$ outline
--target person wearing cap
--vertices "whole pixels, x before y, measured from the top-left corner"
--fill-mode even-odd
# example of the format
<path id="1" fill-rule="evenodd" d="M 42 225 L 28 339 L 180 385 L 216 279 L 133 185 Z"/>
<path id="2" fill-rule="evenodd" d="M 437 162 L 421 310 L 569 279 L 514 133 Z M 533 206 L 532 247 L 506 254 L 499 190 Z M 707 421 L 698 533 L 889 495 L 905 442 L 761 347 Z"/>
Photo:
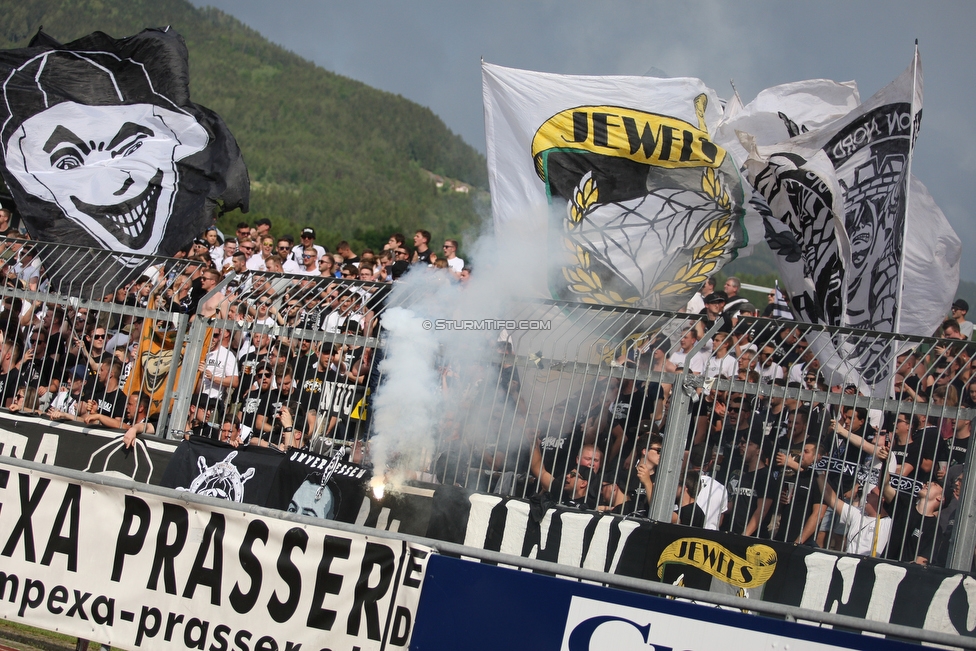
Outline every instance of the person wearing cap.
<path id="1" fill-rule="evenodd" d="M 590 498 L 589 486 L 594 472 L 588 467 L 581 466 L 576 468 L 571 468 L 567 473 L 561 486 L 561 493 L 558 501 L 564 506 L 581 509 L 591 509 L 594 505 Z"/>
<path id="2" fill-rule="evenodd" d="M 966 319 L 969 307 L 968 302 L 958 297 L 953 303 L 951 307 L 951 316 L 959 325 L 959 330 L 962 336 L 967 340 L 972 338 L 974 327 L 974 323 Z"/>
<path id="3" fill-rule="evenodd" d="M 300 267 L 304 268 L 306 261 L 303 257 L 306 248 L 310 247 L 314 248 L 316 258 L 313 262 L 313 270 L 317 265 L 317 261 L 318 257 L 324 256 L 328 251 L 322 246 L 315 244 L 316 234 L 314 228 L 306 226 L 300 233 L 300 243 L 294 246 L 292 250 L 291 257 Z"/>
<path id="4" fill-rule="evenodd" d="M 711 328 L 719 318 L 724 316 L 724 312 L 728 301 L 728 297 L 724 291 L 716 291 L 707 295 L 704 300 L 705 307 L 698 313 L 706 317 L 704 323 L 699 322 L 698 326 L 705 329 L 699 331 L 699 338 L 701 338 L 707 330 Z M 732 329 L 732 319 L 728 318 L 724 318 L 724 322 L 720 328 L 720 331 L 730 333 Z"/>
<path id="5" fill-rule="evenodd" d="M 190 252 L 188 257 L 192 259 L 207 262 L 210 260 L 209 255 L 210 250 L 209 243 L 201 237 L 195 237 L 192 241 Z"/>

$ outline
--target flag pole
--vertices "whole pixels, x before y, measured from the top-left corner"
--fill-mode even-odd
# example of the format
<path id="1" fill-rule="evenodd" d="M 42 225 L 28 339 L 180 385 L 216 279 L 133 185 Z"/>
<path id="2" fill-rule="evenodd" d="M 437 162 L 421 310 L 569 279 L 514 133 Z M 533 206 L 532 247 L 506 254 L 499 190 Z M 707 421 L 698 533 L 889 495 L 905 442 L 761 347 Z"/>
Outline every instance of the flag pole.
<path id="1" fill-rule="evenodd" d="M 897 289 L 897 295 L 899 308 L 896 314 L 894 325 L 894 332 L 900 332 L 901 318 L 901 300 L 903 291 L 905 267 L 904 262 L 905 238 L 907 231 L 907 224 L 909 217 L 910 193 L 912 162 L 916 137 L 916 101 L 919 69 L 919 59 L 918 40 L 916 37 L 912 67 L 912 92 L 910 106 L 910 134 L 908 154 L 908 160 L 906 161 L 904 199 L 905 218 L 903 223 L 901 236 L 902 248 L 900 255 L 899 273 Z"/>
<path id="2" fill-rule="evenodd" d="M 742 101 L 734 82 L 734 79 L 730 79 L 730 84 L 733 90 L 735 98 L 737 99 L 740 104 L 742 104 Z"/>

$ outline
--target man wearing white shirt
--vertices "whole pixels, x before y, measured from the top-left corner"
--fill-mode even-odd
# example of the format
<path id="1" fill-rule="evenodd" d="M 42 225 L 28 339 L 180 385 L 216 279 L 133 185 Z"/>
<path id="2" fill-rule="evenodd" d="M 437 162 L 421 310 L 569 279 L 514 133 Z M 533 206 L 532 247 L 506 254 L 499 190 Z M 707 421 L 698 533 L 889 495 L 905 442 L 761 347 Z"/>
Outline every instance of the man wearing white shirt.
<path id="1" fill-rule="evenodd" d="M 278 255 L 283 259 L 282 266 L 283 272 L 291 274 L 303 274 L 303 268 L 295 259 L 293 255 L 294 248 L 291 242 L 285 238 L 278 238 L 277 247 Z"/>
<path id="2" fill-rule="evenodd" d="M 245 266 L 247 270 L 256 271 L 262 271 L 266 270 L 264 264 L 264 259 L 256 243 L 251 240 L 244 240 L 239 242 L 238 248 L 239 252 L 247 256 Z"/>
<path id="3" fill-rule="evenodd" d="M 685 312 L 691 314 L 697 314 L 705 308 L 704 297 L 714 292 L 716 284 L 715 279 L 710 276 L 704 283 L 700 291 L 695 293 L 689 300 L 686 306 Z"/>
<path id="4" fill-rule="evenodd" d="M 720 482 L 712 478 L 709 474 L 714 461 L 714 446 L 704 442 L 693 447 L 690 451 L 685 449 L 683 467 L 689 470 L 696 470 L 700 471 L 698 494 L 696 498 L 696 502 L 705 514 L 705 529 L 718 530 L 724 513 L 728 510 L 729 496 L 726 487 Z"/>
<path id="5" fill-rule="evenodd" d="M 703 374 L 707 354 L 701 351 L 689 360 L 687 356 L 698 340 L 697 332 L 694 328 L 690 328 L 683 333 L 679 341 L 679 348 L 670 355 L 669 361 L 679 368 L 683 368 L 687 366 L 692 373 L 697 374 Z"/>
<path id="6" fill-rule="evenodd" d="M 464 260 L 458 257 L 456 253 L 458 247 L 457 240 L 447 239 L 443 247 L 444 252 L 449 268 L 455 275 L 459 277 L 464 267 Z"/>
<path id="7" fill-rule="evenodd" d="M 756 370 L 760 373 L 761 381 L 768 384 L 779 379 L 783 379 L 785 375 L 782 367 L 772 359 L 776 349 L 773 344 L 767 344 L 758 352 L 757 359 Z"/>
<path id="8" fill-rule="evenodd" d="M 232 333 L 228 330 L 217 330 L 214 334 L 210 350 L 206 356 L 205 361 L 200 363 L 199 370 L 201 374 L 200 385 L 200 393 L 214 399 L 222 399 L 225 394 L 227 388 L 236 388 L 239 383 L 239 376 L 236 356 L 229 348 Z"/>
<path id="9" fill-rule="evenodd" d="M 711 357 L 706 361 L 704 375 L 706 378 L 710 378 L 722 376 L 729 378 L 736 378 L 738 370 L 738 363 L 735 357 L 730 353 L 731 343 L 727 333 L 719 332 L 714 334 L 713 343 L 714 349 Z"/>
<path id="10" fill-rule="evenodd" d="M 304 247 L 295 247 L 302 249 L 301 255 L 302 265 L 300 271 L 297 273 L 308 276 L 319 276 L 320 274 L 317 265 L 318 255 L 316 250 L 313 246 L 309 245 Z"/>
<path id="11" fill-rule="evenodd" d="M 304 227 L 300 234 L 300 244 L 295 246 L 292 251 L 292 259 L 301 267 L 305 267 L 305 261 L 302 256 L 306 253 L 306 247 L 313 247 L 315 254 L 315 261 L 321 256 L 325 255 L 327 252 L 324 247 L 315 244 L 316 234 L 314 229 L 310 227 Z"/>

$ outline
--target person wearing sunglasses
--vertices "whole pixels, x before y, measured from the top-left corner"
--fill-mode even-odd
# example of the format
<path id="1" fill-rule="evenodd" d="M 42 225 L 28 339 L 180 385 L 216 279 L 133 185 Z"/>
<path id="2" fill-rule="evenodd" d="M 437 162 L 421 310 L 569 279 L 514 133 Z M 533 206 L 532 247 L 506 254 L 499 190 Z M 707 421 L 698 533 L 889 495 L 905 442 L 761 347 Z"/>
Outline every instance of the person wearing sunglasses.
<path id="1" fill-rule="evenodd" d="M 77 342 L 73 345 L 66 361 L 67 368 L 79 365 L 83 365 L 89 369 L 89 390 L 93 390 L 99 366 L 103 358 L 107 356 L 105 345 L 107 338 L 106 330 L 103 326 L 91 324 L 82 342 Z"/>
<path id="2" fill-rule="evenodd" d="M 271 436 L 274 432 L 274 423 L 273 416 L 276 410 L 272 403 L 272 394 L 277 394 L 276 385 L 272 367 L 266 362 L 262 362 L 255 367 L 253 377 L 253 387 L 243 397 L 241 404 L 241 428 L 244 433 L 251 432 L 262 440 L 277 444 L 280 440 Z"/>
<path id="3" fill-rule="evenodd" d="M 256 242 L 252 240 L 244 240 L 239 243 L 239 251 L 247 255 L 246 269 L 253 271 L 265 271 L 264 257 L 260 245 Z"/>
<path id="4" fill-rule="evenodd" d="M 303 256 L 306 247 L 312 246 L 317 260 L 320 257 L 328 254 L 328 250 L 324 247 L 315 243 L 316 237 L 316 233 L 314 229 L 310 227 L 304 227 L 300 234 L 300 244 L 293 247 L 292 256 L 296 263 L 304 267 Z"/>
<path id="5" fill-rule="evenodd" d="M 290 237 L 279 238 L 276 246 L 277 254 L 282 260 L 282 269 L 284 273 L 295 274 L 301 274 L 303 268 L 299 261 L 292 255 L 295 249 L 301 249 L 301 247 L 295 247 Z"/>
<path id="6" fill-rule="evenodd" d="M 328 277 L 335 277 L 335 264 L 334 260 L 331 256 L 327 255 L 318 258 L 317 263 L 318 271 L 321 276 Z"/>
<path id="7" fill-rule="evenodd" d="M 445 241 L 443 247 L 444 257 L 448 263 L 448 267 L 455 276 L 459 277 L 464 267 L 464 260 L 457 255 L 458 244 L 456 240 L 450 239 Z"/>
<path id="8" fill-rule="evenodd" d="M 303 275 L 314 276 L 320 275 L 317 267 L 317 262 L 319 257 L 314 247 L 310 245 L 302 247 L 301 262 L 302 268 L 301 272 Z"/>

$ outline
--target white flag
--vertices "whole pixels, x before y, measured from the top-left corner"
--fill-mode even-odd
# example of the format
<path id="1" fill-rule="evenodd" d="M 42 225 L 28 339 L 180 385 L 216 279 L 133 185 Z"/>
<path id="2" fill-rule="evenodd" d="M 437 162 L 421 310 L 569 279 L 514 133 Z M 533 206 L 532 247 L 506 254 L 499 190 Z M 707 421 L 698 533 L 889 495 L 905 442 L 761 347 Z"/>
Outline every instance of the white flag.
<path id="1" fill-rule="evenodd" d="M 904 276 L 899 333 L 931 337 L 943 321 L 954 299 L 959 280 L 961 251 L 961 241 L 923 183 L 913 176 L 911 180 L 904 257 Z"/>
<path id="2" fill-rule="evenodd" d="M 737 131 L 748 134 L 757 145 L 772 145 L 820 128 L 847 115 L 861 104 L 855 81 L 839 82 L 822 79 L 813 79 L 779 85 L 763 90 L 747 106 L 742 106 L 737 97 L 727 103 L 725 113 L 716 130 L 716 141 L 730 152 L 740 163 L 746 161 L 747 153 L 736 136 Z"/>
<path id="3" fill-rule="evenodd" d="M 679 310 L 707 277 L 718 271 L 747 241 L 743 228 L 745 185 L 735 162 L 711 137 L 722 114 L 716 95 L 699 80 L 634 77 L 579 77 L 530 72 L 482 64 L 489 176 L 496 232 L 504 236 L 518 221 L 548 215 L 549 289 L 555 297 L 592 303 Z"/>
<path id="4" fill-rule="evenodd" d="M 917 53 L 911 66 L 897 79 L 844 118 L 772 146 L 761 146 L 743 137 L 751 153 L 746 165 L 755 189 L 765 197 L 774 219 L 767 220 L 767 239 L 778 258 L 781 269 L 791 268 L 782 277 L 792 298 L 794 310 L 803 321 L 883 332 L 896 332 L 898 327 L 911 151 L 921 116 L 922 94 L 921 71 Z M 880 392 L 891 372 L 891 347 L 870 336 L 850 336 L 810 342 L 833 382 L 854 383 Z"/>
<path id="5" fill-rule="evenodd" d="M 740 137 L 753 147 L 773 145 L 818 129 L 849 114 L 861 103 L 856 82 L 850 81 L 840 83 L 826 79 L 810 79 L 766 88 L 744 107 L 737 94 L 725 105 L 725 113 L 715 132 L 716 142 L 730 152 L 741 167 L 749 156 L 740 141 Z M 781 254 L 775 259 L 788 292 L 834 298 L 829 289 L 838 283 L 838 272 L 832 271 L 841 265 L 839 255 L 833 247 L 824 252 L 823 272 L 815 279 L 807 274 L 802 255 L 794 246 L 795 238 L 785 223 L 773 217 L 765 197 L 748 186 L 745 191 L 748 198 L 749 220 L 761 221 L 766 242 L 773 251 Z M 802 314 L 799 318 L 816 323 L 839 324 L 839 304 L 834 311 L 820 305 L 817 315 Z M 824 214 L 817 216 L 823 223 L 822 228 L 828 231 L 834 227 L 834 221 Z M 750 238 L 750 246 L 739 254 L 750 254 L 757 238 Z"/>

